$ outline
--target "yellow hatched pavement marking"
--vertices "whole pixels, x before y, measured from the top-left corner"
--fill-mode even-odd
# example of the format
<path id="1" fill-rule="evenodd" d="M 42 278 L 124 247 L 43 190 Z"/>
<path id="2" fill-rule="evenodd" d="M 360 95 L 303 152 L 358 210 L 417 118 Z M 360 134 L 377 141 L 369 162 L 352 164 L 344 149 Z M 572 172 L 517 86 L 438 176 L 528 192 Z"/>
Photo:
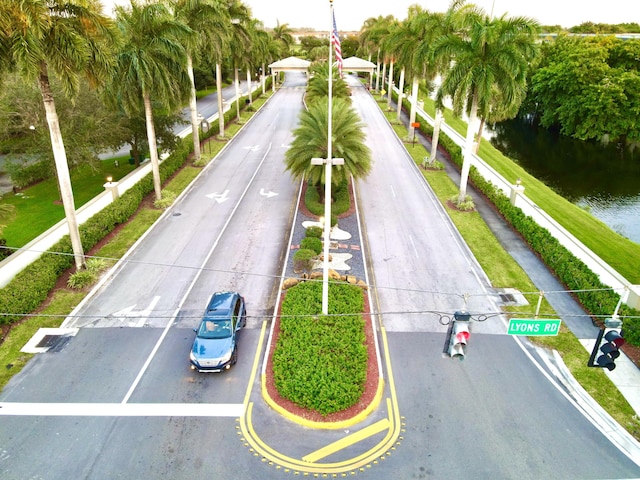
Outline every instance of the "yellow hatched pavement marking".
<path id="1" fill-rule="evenodd" d="M 349 435 L 344 438 L 334 442 L 303 457 L 302 459 L 306 462 L 315 462 L 349 446 L 353 445 L 367 438 L 390 428 L 390 423 L 388 419 L 383 419 L 359 431 Z"/>

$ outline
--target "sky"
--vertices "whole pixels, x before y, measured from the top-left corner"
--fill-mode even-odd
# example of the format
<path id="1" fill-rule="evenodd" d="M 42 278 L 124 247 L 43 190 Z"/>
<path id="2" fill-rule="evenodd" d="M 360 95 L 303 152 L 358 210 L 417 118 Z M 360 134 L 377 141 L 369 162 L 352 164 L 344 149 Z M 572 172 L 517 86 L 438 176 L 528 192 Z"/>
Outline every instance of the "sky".
<path id="1" fill-rule="evenodd" d="M 640 24 L 640 2 L 636 0 L 468 0 L 468 2 L 483 8 L 489 15 L 493 9 L 495 17 L 506 13 L 509 16 L 527 16 L 535 19 L 543 25 L 560 25 L 566 28 L 588 22 L 613 24 L 634 22 Z M 242 0 L 251 9 L 253 18 L 261 20 L 267 28 L 286 23 L 293 29 L 307 27 L 319 30 L 328 30 L 331 25 L 329 0 Z M 338 31 L 359 31 L 366 19 L 373 17 L 392 15 L 400 20 L 405 19 L 410 5 L 417 4 L 430 11 L 443 13 L 448 7 L 451 0 L 333 0 L 334 10 Z M 114 4 L 127 5 L 129 0 L 102 0 L 106 13 L 111 13 Z"/>

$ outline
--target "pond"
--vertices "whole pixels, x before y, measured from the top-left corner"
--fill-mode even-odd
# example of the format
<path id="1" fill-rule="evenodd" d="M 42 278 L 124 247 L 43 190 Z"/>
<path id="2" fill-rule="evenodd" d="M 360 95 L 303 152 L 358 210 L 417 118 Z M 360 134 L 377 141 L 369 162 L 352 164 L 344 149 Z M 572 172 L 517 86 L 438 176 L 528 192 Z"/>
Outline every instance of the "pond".
<path id="1" fill-rule="evenodd" d="M 522 120 L 516 119 L 495 125 L 492 130 L 491 143 L 503 153 L 513 159 L 527 171 L 573 203 L 580 206 L 605 223 L 613 230 L 637 243 L 640 243 L 640 146 L 634 149 L 613 143 L 606 145 L 596 142 L 584 142 L 560 135 L 556 132 L 537 127 Z"/>

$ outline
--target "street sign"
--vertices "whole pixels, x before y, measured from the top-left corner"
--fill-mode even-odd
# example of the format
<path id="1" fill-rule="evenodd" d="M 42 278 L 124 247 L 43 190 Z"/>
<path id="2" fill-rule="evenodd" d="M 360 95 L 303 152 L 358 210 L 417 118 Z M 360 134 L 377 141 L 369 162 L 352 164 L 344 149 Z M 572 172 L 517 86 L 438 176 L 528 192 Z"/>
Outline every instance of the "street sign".
<path id="1" fill-rule="evenodd" d="M 553 336 L 558 335 L 561 323 L 561 319 L 523 319 L 511 318 L 509 324 L 507 334 L 512 335 L 539 336 Z"/>

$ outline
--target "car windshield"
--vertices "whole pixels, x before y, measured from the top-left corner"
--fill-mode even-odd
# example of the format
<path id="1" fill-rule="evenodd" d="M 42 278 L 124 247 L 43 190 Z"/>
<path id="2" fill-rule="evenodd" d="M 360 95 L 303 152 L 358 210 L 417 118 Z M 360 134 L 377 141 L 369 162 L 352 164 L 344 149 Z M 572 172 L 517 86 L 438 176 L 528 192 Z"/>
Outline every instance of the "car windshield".
<path id="1" fill-rule="evenodd" d="M 227 338 L 231 336 L 231 324 L 230 320 L 217 320 L 205 319 L 201 324 L 197 334 L 199 338 L 214 339 L 223 338 Z"/>

